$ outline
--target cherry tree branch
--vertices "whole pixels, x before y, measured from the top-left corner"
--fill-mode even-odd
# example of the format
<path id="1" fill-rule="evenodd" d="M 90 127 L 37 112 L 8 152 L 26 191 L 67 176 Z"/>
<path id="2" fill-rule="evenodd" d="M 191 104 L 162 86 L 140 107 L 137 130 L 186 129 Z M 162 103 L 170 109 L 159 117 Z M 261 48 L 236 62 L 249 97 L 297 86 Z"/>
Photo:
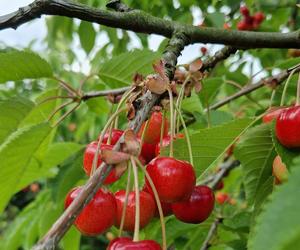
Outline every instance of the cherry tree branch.
<path id="1" fill-rule="evenodd" d="M 213 237 L 215 234 L 217 230 L 218 225 L 222 222 L 222 218 L 216 218 L 214 222 L 212 224 L 210 228 L 207 236 L 205 240 L 200 249 L 201 250 L 205 250 L 209 249 L 210 245 L 210 242 Z"/>
<path id="2" fill-rule="evenodd" d="M 85 101 L 91 98 L 99 97 L 103 96 L 112 95 L 120 95 L 124 93 L 132 87 L 128 86 L 125 87 L 114 89 L 98 91 L 93 91 L 85 93 L 81 98 L 82 101 Z"/>
<path id="3" fill-rule="evenodd" d="M 264 86 L 274 86 L 279 85 L 286 80 L 291 73 L 296 73 L 300 72 L 300 64 L 293 67 L 283 71 L 275 76 L 273 76 L 266 78 L 262 79 L 258 82 L 254 84 L 250 84 L 246 86 L 242 89 L 234 94 L 225 98 L 209 107 L 210 110 L 214 110 L 219 108 L 240 97 L 248 94 Z"/>
<path id="4" fill-rule="evenodd" d="M 184 32 L 190 39 L 191 44 L 196 42 L 223 44 L 239 48 L 300 48 L 300 31 L 296 31 L 288 33 L 272 32 L 259 32 L 247 31 L 227 30 L 219 28 L 201 28 L 186 24 L 179 23 L 156 17 L 139 10 L 134 10 L 119 12 L 98 9 L 68 0 L 36 0 L 27 6 L 21 8 L 17 11 L 0 17 L 0 30 L 8 28 L 15 28 L 34 19 L 38 18 L 42 15 L 47 15 L 64 16 L 101 24 L 109 27 L 120 28 L 125 30 L 129 30 L 140 33 L 153 34 L 157 34 L 169 38 L 176 32 Z"/>

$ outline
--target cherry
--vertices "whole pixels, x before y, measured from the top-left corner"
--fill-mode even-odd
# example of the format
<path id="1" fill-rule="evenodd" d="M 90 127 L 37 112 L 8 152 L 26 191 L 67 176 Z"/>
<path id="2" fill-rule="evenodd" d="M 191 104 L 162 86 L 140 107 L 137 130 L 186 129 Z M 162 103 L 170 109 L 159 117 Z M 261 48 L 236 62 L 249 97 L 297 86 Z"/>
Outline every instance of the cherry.
<path id="1" fill-rule="evenodd" d="M 189 200 L 172 204 L 172 208 L 173 212 L 177 219 L 184 222 L 189 223 L 197 224 L 202 222 L 208 218 L 212 211 L 214 207 L 214 195 L 212 189 L 207 186 L 203 185 L 195 186 L 195 187 Z"/>
<path id="2" fill-rule="evenodd" d="M 90 176 L 93 164 L 93 160 L 97 150 L 97 146 L 98 142 L 94 141 L 87 145 L 86 149 L 84 154 L 83 165 L 84 170 L 88 177 L 89 176 Z M 119 175 L 118 177 L 116 171 L 114 168 L 106 178 L 104 182 L 104 184 L 110 184 L 116 181 L 121 177 Z M 101 144 L 100 149 L 101 150 L 107 149 L 112 150 L 113 146 L 114 145 Z M 101 153 L 99 153 L 98 157 L 97 168 L 101 165 L 102 161 L 101 157 Z"/>
<path id="3" fill-rule="evenodd" d="M 147 128 L 144 135 L 144 141 L 145 143 L 154 144 L 158 143 L 160 141 L 161 127 L 163 122 L 164 122 L 164 127 L 163 136 L 166 136 L 168 132 L 168 121 L 165 117 L 163 121 L 163 115 L 162 112 L 158 111 L 154 111 L 149 119 Z M 138 133 L 138 136 L 141 137 L 143 133 L 144 128 L 146 123 L 143 123 L 142 127 L 141 128 Z"/>
<path id="4" fill-rule="evenodd" d="M 152 240 L 144 240 L 136 242 L 132 241 L 132 239 L 127 237 L 120 237 L 122 238 L 117 238 L 110 242 L 109 246 L 108 246 L 107 250 L 161 250 L 161 249 L 160 245 L 156 242 Z"/>
<path id="5" fill-rule="evenodd" d="M 288 148 L 295 148 L 300 147 L 300 106 L 295 106 L 284 109 L 277 118 L 276 123 L 276 135 L 281 144 Z"/>
<path id="6" fill-rule="evenodd" d="M 261 12 L 256 12 L 258 13 L 255 13 L 253 17 L 256 23 L 257 22 L 259 24 L 265 19 L 265 15 Z"/>
<path id="7" fill-rule="evenodd" d="M 221 180 L 217 183 L 216 190 L 220 190 L 224 188 L 224 182 Z"/>
<path id="8" fill-rule="evenodd" d="M 275 176 L 275 184 L 280 184 L 287 181 L 288 179 L 288 171 L 285 164 L 282 161 L 280 156 L 278 155 L 274 158 L 272 171 L 274 178 Z"/>
<path id="9" fill-rule="evenodd" d="M 244 5 L 242 6 L 240 6 L 240 13 L 244 16 L 249 16 L 250 13 L 248 7 Z"/>
<path id="10" fill-rule="evenodd" d="M 187 162 L 183 161 L 170 157 L 156 157 L 147 165 L 146 169 L 156 188 L 161 201 L 170 203 L 174 202 L 178 202 L 189 198 L 194 188 L 196 180 L 195 173 L 192 165 Z M 151 187 L 147 179 L 146 180 L 146 185 L 148 189 L 152 193 Z"/>
<path id="11" fill-rule="evenodd" d="M 162 147 L 166 147 L 169 146 L 171 138 L 171 137 L 172 136 L 168 135 L 164 137 L 163 136 L 162 143 Z M 158 156 L 160 153 L 160 143 L 159 141 L 156 145 L 155 150 L 155 156 Z M 184 137 L 184 135 L 180 133 L 178 134 L 176 134 L 174 140 L 179 139 L 183 139 Z"/>
<path id="12" fill-rule="evenodd" d="M 286 107 L 273 107 L 269 108 L 267 112 L 263 117 L 262 119 L 263 123 L 267 123 L 271 122 L 276 119 L 277 119 L 277 118 L 284 109 L 286 109 Z"/>
<path id="13" fill-rule="evenodd" d="M 243 20 L 237 23 L 237 29 L 240 30 L 249 30 L 251 28 L 248 23 L 245 22 L 245 20 Z"/>
<path id="14" fill-rule="evenodd" d="M 98 235 L 102 233 L 109 228 L 114 224 L 117 212 L 117 208 L 116 201 L 113 195 L 108 191 L 104 189 L 99 189 L 95 195 L 92 199 L 83 209 L 76 219 L 74 223 L 78 230 L 83 234 L 89 236 L 93 236 Z M 81 191 L 82 187 L 74 187 L 67 195 L 65 201 L 65 209 L 67 208 Z"/>
<path id="15" fill-rule="evenodd" d="M 122 130 L 116 129 L 112 129 L 111 134 L 111 139 L 110 143 L 111 145 L 115 145 L 123 134 L 125 132 Z M 109 136 L 109 132 L 108 132 L 104 135 L 102 143 L 105 144 L 107 144 Z M 100 139 L 99 137 L 98 140 Z"/>
<path id="16" fill-rule="evenodd" d="M 142 146 L 141 150 L 141 154 L 140 155 L 142 156 L 146 163 L 150 162 L 154 157 L 155 159 L 156 154 L 155 153 L 156 148 L 156 144 L 143 143 Z"/>
<path id="17" fill-rule="evenodd" d="M 216 202 L 221 205 L 230 200 L 230 196 L 226 193 L 222 192 L 217 192 L 215 198 L 216 198 Z"/>
<path id="18" fill-rule="evenodd" d="M 140 228 L 144 227 L 150 222 L 153 217 L 155 212 L 156 206 L 155 202 L 152 196 L 148 193 L 144 191 L 140 191 Z M 124 230 L 133 232 L 134 230 L 135 218 L 135 192 L 133 191 L 129 193 L 128 199 L 125 216 L 124 226 Z M 121 190 L 115 193 L 115 198 L 117 203 L 117 207 L 116 226 L 119 227 L 121 222 L 122 213 L 123 207 L 125 200 L 125 196 L 126 192 L 125 190 Z"/>
<path id="19" fill-rule="evenodd" d="M 171 203 L 168 203 L 160 201 L 164 217 L 171 215 L 173 212 L 172 213 L 172 208 Z M 146 185 L 143 187 L 143 191 L 150 193 L 151 195 L 153 194 L 152 191 L 149 191 L 147 186 Z M 157 205 L 156 208 L 155 212 L 154 217 L 158 217 L 160 216 L 159 213 Z M 153 199 L 155 200 L 155 198 L 153 195 Z"/>

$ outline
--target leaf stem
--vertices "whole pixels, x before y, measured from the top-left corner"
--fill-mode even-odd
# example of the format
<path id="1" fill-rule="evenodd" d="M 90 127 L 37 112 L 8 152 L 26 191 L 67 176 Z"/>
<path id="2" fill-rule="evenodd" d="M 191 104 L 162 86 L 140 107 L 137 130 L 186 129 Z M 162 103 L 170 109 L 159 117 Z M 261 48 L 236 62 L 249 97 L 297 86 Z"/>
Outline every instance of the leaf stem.
<path id="1" fill-rule="evenodd" d="M 292 70 L 288 77 L 286 82 L 284 86 L 284 89 L 282 94 L 280 106 L 283 106 L 284 104 L 286 94 L 288 86 L 293 75 L 296 70 L 296 68 Z"/>

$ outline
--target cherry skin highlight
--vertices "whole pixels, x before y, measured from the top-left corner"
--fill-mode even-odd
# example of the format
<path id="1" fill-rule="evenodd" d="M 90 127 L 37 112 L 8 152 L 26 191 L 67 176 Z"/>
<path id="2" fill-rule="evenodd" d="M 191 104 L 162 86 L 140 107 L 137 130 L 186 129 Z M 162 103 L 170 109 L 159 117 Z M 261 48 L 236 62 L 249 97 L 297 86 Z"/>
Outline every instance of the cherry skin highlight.
<path id="1" fill-rule="evenodd" d="M 150 222 L 154 215 L 156 207 L 155 202 L 151 195 L 149 193 L 142 191 L 140 191 L 140 228 L 144 227 Z M 126 209 L 124 225 L 124 230 L 133 232 L 134 230 L 135 218 L 135 192 L 133 191 L 129 193 L 127 206 Z M 121 190 L 115 193 L 115 198 L 117 203 L 117 207 L 116 226 L 119 227 L 121 222 L 122 212 L 125 200 L 125 196 L 126 192 L 125 190 Z"/>
<path id="2" fill-rule="evenodd" d="M 100 188 L 92 199 L 83 209 L 76 219 L 74 223 L 77 229 L 83 234 L 89 236 L 93 236 L 101 234 L 108 229 L 114 224 L 117 213 L 117 206 L 116 201 L 113 195 L 108 191 Z M 76 187 L 71 190 L 67 195 L 65 201 L 65 209 L 67 208 L 81 191 L 81 187 Z"/>
<path id="3" fill-rule="evenodd" d="M 86 149 L 84 153 L 83 166 L 85 172 L 87 176 L 90 176 L 92 169 L 93 164 L 93 160 L 97 150 L 97 146 L 98 142 L 94 141 L 87 145 Z M 118 177 L 115 169 L 112 169 L 112 170 L 109 175 L 108 175 L 104 181 L 104 184 L 110 184 L 116 181 L 121 177 L 119 175 Z M 112 150 L 113 146 L 114 145 L 109 145 L 103 144 L 100 146 L 100 150 L 109 149 L 107 150 Z M 98 156 L 97 167 L 97 168 L 101 165 L 102 161 L 101 156 L 101 151 Z"/>
<path id="4" fill-rule="evenodd" d="M 214 207 L 214 195 L 212 189 L 205 185 L 201 185 L 195 187 L 189 200 L 183 202 L 173 203 L 172 208 L 174 214 L 178 220 L 188 223 L 197 224 L 202 222 L 206 220 L 210 215 Z"/>
<path id="5" fill-rule="evenodd" d="M 134 242 L 131 238 L 125 237 L 119 237 L 121 238 L 117 238 L 110 242 L 109 247 L 108 245 L 107 250 L 161 250 L 161 249 L 160 245 L 156 242 L 152 240 L 145 240 Z"/>
<path id="6" fill-rule="evenodd" d="M 191 195 L 195 185 L 196 179 L 194 170 L 191 164 L 188 163 L 188 162 L 177 160 L 171 157 L 156 157 L 147 165 L 146 169 L 155 186 L 159 196 L 160 200 L 163 202 L 171 203 L 189 199 L 190 195 Z M 152 193 L 151 187 L 147 179 L 145 181 L 148 190 Z"/>
<path id="7" fill-rule="evenodd" d="M 300 106 L 293 106 L 295 107 L 290 107 L 283 110 L 277 118 L 276 123 L 276 134 L 277 138 L 282 145 L 288 148 L 296 148 L 300 147 Z"/>
<path id="8" fill-rule="evenodd" d="M 163 136 L 166 136 L 168 133 L 168 121 L 165 117 L 163 120 L 163 116 L 162 112 L 158 111 L 154 111 L 149 119 L 147 128 L 144 135 L 144 142 L 150 144 L 155 144 L 159 142 L 160 140 L 161 128 L 164 121 L 164 125 Z M 144 127 L 145 129 L 146 122 L 144 122 L 141 128 L 138 133 L 138 135 L 141 139 L 143 133 Z"/>

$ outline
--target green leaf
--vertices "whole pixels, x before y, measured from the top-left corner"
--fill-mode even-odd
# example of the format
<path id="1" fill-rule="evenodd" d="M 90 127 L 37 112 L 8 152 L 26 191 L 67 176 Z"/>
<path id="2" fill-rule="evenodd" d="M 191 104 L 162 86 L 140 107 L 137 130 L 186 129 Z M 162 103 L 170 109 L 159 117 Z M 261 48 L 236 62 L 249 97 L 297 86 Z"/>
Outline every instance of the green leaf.
<path id="1" fill-rule="evenodd" d="M 19 184 L 31 161 L 35 159 L 35 154 L 39 149 L 41 145 L 50 132 L 51 128 L 48 124 L 44 123 L 37 125 L 21 129 L 11 135 L 0 147 L 0 160 L 1 164 L 0 171 L 0 186 L 1 190 L 0 201 L 0 211 L 4 211 L 3 210 L 10 198 L 15 192 L 15 189 Z M 31 181 L 29 178 L 27 181 Z"/>
<path id="2" fill-rule="evenodd" d="M 149 50 L 136 50 L 129 52 L 124 53 L 109 60 L 104 63 L 99 69 L 99 76 L 101 80 L 106 83 L 106 85 L 112 88 L 118 87 L 130 84 L 135 73 L 137 72 L 141 74 L 146 75 L 152 72 L 153 70 L 151 65 L 154 61 L 160 57 L 160 54 Z"/>
<path id="3" fill-rule="evenodd" d="M 1 123 L 0 124 L 0 145 L 4 141 L 6 137 L 10 135 L 12 132 L 16 131 L 18 127 L 21 122 L 33 108 L 34 107 L 34 103 L 29 100 L 22 97 L 14 97 L 9 99 L 0 101 L 0 119 Z"/>
<path id="4" fill-rule="evenodd" d="M 203 105 L 206 106 L 212 101 L 212 99 L 220 89 L 224 82 L 223 78 L 219 77 L 215 77 L 213 78 L 208 78 L 203 80 L 202 85 L 202 89 L 199 94 L 200 99 Z"/>
<path id="5" fill-rule="evenodd" d="M 250 237 L 248 245 L 250 250 L 295 250 L 300 249 L 300 218 L 299 213 L 300 209 L 299 190 L 300 168 L 300 158 L 298 157 L 294 162 L 290 177 L 288 182 L 282 185 L 278 186 L 270 197 L 269 201 L 264 207 L 263 211 L 257 219 L 256 225 Z"/>
<path id="6" fill-rule="evenodd" d="M 62 249 L 73 250 L 79 250 L 80 248 L 80 243 L 81 235 L 79 231 L 74 227 L 74 226 L 70 228 L 63 238 L 61 242 L 62 248 Z"/>
<path id="7" fill-rule="evenodd" d="M 91 51 L 94 46 L 96 36 L 96 32 L 91 22 L 81 21 L 81 24 L 80 22 L 78 33 L 80 40 L 81 45 L 87 54 Z"/>
<path id="8" fill-rule="evenodd" d="M 0 52 L 0 84 L 9 81 L 13 81 L 27 79 L 36 79 L 44 77 L 50 77 L 53 75 L 52 70 L 49 64 L 43 59 L 40 56 L 29 51 L 21 51 L 14 50 L 6 52 Z"/>
<path id="9" fill-rule="evenodd" d="M 222 223 L 225 227 L 230 229 L 231 230 L 238 231 L 236 230 L 247 232 L 249 231 L 250 220 L 251 218 L 251 213 L 247 212 L 240 212 L 236 214 L 233 217 L 224 219 Z"/>
<path id="10" fill-rule="evenodd" d="M 206 129 L 201 129 L 197 132 L 192 134 L 190 137 L 193 152 L 194 164 L 195 169 L 198 177 L 202 173 L 213 164 L 218 161 L 221 157 L 235 140 L 252 124 L 253 120 L 251 119 L 240 119 L 218 126 Z M 174 157 L 178 159 L 189 161 L 189 156 L 188 151 L 185 140 L 175 140 L 174 143 Z M 162 153 L 164 155 L 168 155 L 169 148 L 165 148 Z"/>
<path id="11" fill-rule="evenodd" d="M 252 204 L 257 200 L 257 196 L 261 193 L 263 189 L 267 189 L 264 185 L 272 174 L 272 164 L 273 160 L 276 155 L 271 136 L 270 125 L 268 124 L 262 124 L 251 129 L 243 136 L 241 140 L 238 144 L 234 152 L 236 158 L 240 160 L 242 166 L 242 170 L 244 181 L 247 200 L 250 206 Z"/>

